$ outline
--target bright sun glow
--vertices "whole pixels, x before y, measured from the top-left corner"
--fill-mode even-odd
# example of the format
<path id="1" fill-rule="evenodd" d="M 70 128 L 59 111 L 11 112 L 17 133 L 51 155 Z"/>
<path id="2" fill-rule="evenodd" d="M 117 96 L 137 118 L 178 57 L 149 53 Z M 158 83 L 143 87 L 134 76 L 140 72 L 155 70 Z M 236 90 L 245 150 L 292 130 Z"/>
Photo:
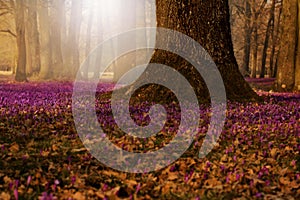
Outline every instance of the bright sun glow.
<path id="1" fill-rule="evenodd" d="M 97 1 L 100 3 L 101 12 L 104 19 L 113 19 L 120 18 L 122 16 L 122 12 L 120 8 L 121 8 L 121 0 L 103 0 L 99 1 L 97 0 L 93 0 L 96 1 Z"/>

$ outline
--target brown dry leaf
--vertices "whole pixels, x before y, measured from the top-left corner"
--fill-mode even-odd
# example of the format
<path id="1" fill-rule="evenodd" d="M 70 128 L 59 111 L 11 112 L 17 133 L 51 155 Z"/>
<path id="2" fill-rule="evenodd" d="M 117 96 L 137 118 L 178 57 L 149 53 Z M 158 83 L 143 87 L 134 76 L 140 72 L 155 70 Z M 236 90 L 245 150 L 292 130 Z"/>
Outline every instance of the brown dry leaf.
<path id="1" fill-rule="evenodd" d="M 277 154 L 277 150 L 278 149 L 274 148 L 270 151 L 270 153 L 273 159 L 274 157 L 275 159 L 275 157 Z"/>
<path id="2" fill-rule="evenodd" d="M 166 184 L 162 187 L 161 192 L 163 194 L 169 193 L 171 188 L 171 185 L 172 184 L 168 183 Z"/>
<path id="3" fill-rule="evenodd" d="M 44 157 L 47 157 L 48 156 L 50 152 L 48 151 L 42 151 L 41 155 Z"/>
<path id="4" fill-rule="evenodd" d="M 168 180 L 173 181 L 178 179 L 178 174 L 175 173 L 171 173 L 170 175 L 169 173 Z"/>
<path id="5" fill-rule="evenodd" d="M 9 149 L 11 152 L 18 152 L 19 150 L 19 146 L 15 141 Z"/>
<path id="6" fill-rule="evenodd" d="M 296 181 L 292 181 L 291 183 L 290 181 L 290 187 L 294 188 L 292 189 L 296 189 L 300 188 L 300 186 Z"/>
<path id="7" fill-rule="evenodd" d="M 59 147 L 57 145 L 53 144 L 52 146 L 52 150 L 55 151 L 59 150 Z"/>
<path id="8" fill-rule="evenodd" d="M 194 159 L 190 159 L 188 160 L 189 162 L 188 168 L 196 164 L 196 161 Z"/>
<path id="9" fill-rule="evenodd" d="M 125 180 L 127 176 L 125 173 L 117 172 L 109 170 L 106 170 L 101 173 L 108 176 L 113 176 L 117 178 L 119 178 L 123 180 Z"/>
<path id="10" fill-rule="evenodd" d="M 137 185 L 138 183 L 134 180 L 125 180 L 125 183 L 129 185 Z"/>
<path id="11" fill-rule="evenodd" d="M 2 192 L 0 195 L 0 199 L 7 200 L 11 199 L 11 197 L 9 193 Z"/>
<path id="12" fill-rule="evenodd" d="M 285 151 L 293 151 L 293 148 L 288 146 L 286 146 L 285 149 Z"/>
<path id="13" fill-rule="evenodd" d="M 95 193 L 98 198 L 104 199 L 105 197 L 105 195 L 99 191 L 98 191 Z"/>
<path id="14" fill-rule="evenodd" d="M 275 159 L 271 158 L 267 158 L 267 163 L 273 164 L 277 164 L 277 161 Z"/>
<path id="15" fill-rule="evenodd" d="M 109 191 L 105 193 L 109 198 L 111 200 L 117 199 L 117 197 L 116 193 L 120 190 L 120 186 L 118 186 Z"/>
<path id="16" fill-rule="evenodd" d="M 216 186 L 222 185 L 222 183 L 215 178 L 211 178 L 211 179 L 206 180 L 204 184 L 208 186 L 205 188 L 214 188 Z"/>
<path id="17" fill-rule="evenodd" d="M 27 144 L 27 148 L 33 147 L 35 144 L 34 139 L 33 139 Z"/>
<path id="18" fill-rule="evenodd" d="M 37 172 L 35 176 L 36 178 L 40 178 L 41 177 L 41 173 L 39 172 Z"/>
<path id="19" fill-rule="evenodd" d="M 262 180 L 257 178 L 253 178 L 254 182 L 254 184 L 260 183 L 263 184 L 266 182 Z"/>
<path id="20" fill-rule="evenodd" d="M 79 200 L 85 199 L 85 197 L 82 193 L 78 192 L 76 192 L 73 196 L 74 199 Z"/>
<path id="21" fill-rule="evenodd" d="M 282 176 L 286 175 L 289 170 L 288 168 L 285 168 L 281 170 L 279 174 Z"/>
<path id="22" fill-rule="evenodd" d="M 286 177 L 280 177 L 279 180 L 280 183 L 284 185 L 290 185 L 290 182 L 288 178 Z"/>
<path id="23" fill-rule="evenodd" d="M 3 179 L 5 183 L 9 183 L 12 182 L 12 179 L 7 176 L 6 175 Z"/>
<path id="24" fill-rule="evenodd" d="M 227 162 L 228 160 L 228 156 L 225 154 L 224 154 L 221 159 L 221 162 Z"/>
<path id="25" fill-rule="evenodd" d="M 28 194 L 32 194 L 33 193 L 33 189 L 31 188 L 30 187 L 27 191 Z"/>

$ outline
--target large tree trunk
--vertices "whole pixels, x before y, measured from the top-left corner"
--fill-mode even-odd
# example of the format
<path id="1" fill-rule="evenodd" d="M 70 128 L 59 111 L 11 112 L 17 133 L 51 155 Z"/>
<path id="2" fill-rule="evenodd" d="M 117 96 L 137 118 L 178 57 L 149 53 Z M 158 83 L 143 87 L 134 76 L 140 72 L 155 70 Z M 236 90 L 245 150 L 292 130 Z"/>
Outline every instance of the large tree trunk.
<path id="1" fill-rule="evenodd" d="M 199 1 L 183 0 L 174 1 L 156 0 L 157 10 L 157 26 L 175 30 L 185 34 L 189 36 L 201 44 L 206 49 L 213 59 L 217 66 L 223 78 L 228 98 L 231 100 L 255 100 L 259 98 L 256 94 L 245 81 L 239 71 L 237 63 L 234 54 L 231 36 L 229 13 L 229 6 L 227 0 L 219 0 L 209 1 L 203 0 Z M 154 63 L 160 63 L 174 68 L 185 76 L 194 89 L 197 96 L 200 101 L 209 99 L 209 94 L 206 86 L 200 74 L 188 63 L 182 58 L 169 52 L 158 50 L 154 53 L 151 62 Z M 167 92 L 162 87 L 151 85 L 145 87 L 146 93 L 150 100 L 159 98 L 161 93 L 164 94 L 162 98 L 168 98 Z M 145 72 L 140 79 L 147 78 L 147 68 Z"/>
<path id="2" fill-rule="evenodd" d="M 295 64 L 296 62 L 295 71 L 295 89 L 298 91 L 300 91 L 300 0 L 298 0 L 297 3 L 298 12 L 297 15 L 297 29 L 298 27 L 297 34 L 297 47 L 296 60 Z"/>
<path id="3" fill-rule="evenodd" d="M 282 37 L 285 40 L 281 40 L 280 47 L 280 51 L 278 57 L 277 79 L 276 83 L 276 87 L 278 91 L 289 91 L 293 90 L 295 82 L 295 63 L 296 55 L 295 53 L 297 49 L 297 28 L 298 28 L 297 23 L 297 0 L 291 0 L 293 1 L 285 0 L 283 3 L 283 8 L 282 13 L 283 11 L 282 32 Z"/>
<path id="4" fill-rule="evenodd" d="M 26 50 L 25 31 L 24 12 L 25 7 L 23 1 L 16 1 L 16 8 L 15 10 L 16 18 L 15 18 L 17 38 L 18 57 L 16 73 L 15 80 L 18 81 L 27 81 L 26 74 Z"/>

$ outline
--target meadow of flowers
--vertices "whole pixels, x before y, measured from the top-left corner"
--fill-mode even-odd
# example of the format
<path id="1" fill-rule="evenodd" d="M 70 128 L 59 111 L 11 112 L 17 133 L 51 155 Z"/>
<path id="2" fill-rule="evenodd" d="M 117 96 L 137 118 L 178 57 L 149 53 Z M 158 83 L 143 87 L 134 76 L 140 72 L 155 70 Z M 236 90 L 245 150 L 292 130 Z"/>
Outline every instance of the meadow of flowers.
<path id="1" fill-rule="evenodd" d="M 201 117 L 199 131 L 188 151 L 175 162 L 156 172 L 137 174 L 124 173 L 111 169 L 93 158 L 83 145 L 77 134 L 72 114 L 72 94 L 73 84 L 65 82 L 28 83 L 24 84 L 2 82 L 0 86 L 0 199 L 154 199 L 278 199 L 300 199 L 300 94 L 258 92 L 266 100 L 258 103 L 246 103 L 228 102 L 226 121 L 218 144 L 205 158 L 199 159 L 198 154 L 210 117 L 206 106 L 200 105 Z M 159 136 L 142 141 L 136 141 L 122 133 L 117 128 L 110 111 L 109 100 L 101 103 L 97 103 L 99 121 L 107 132 L 111 140 L 124 149 L 129 151 L 140 150 L 155 150 L 165 145 L 176 130 L 176 126 L 163 130 Z M 105 83 L 98 87 L 98 92 L 102 93 L 113 88 L 113 84 Z M 141 105 L 132 105 L 131 110 L 139 110 Z M 178 113 L 176 108 L 169 108 L 170 112 Z M 144 114 L 136 111 L 136 119 Z M 143 116 L 140 121 L 148 121 Z"/>

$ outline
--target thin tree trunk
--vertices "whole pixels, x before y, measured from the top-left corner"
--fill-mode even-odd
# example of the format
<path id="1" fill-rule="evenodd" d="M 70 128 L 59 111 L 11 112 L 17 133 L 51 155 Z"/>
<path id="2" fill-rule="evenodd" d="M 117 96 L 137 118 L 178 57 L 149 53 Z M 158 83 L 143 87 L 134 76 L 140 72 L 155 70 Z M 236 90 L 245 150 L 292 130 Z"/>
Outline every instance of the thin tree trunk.
<path id="1" fill-rule="evenodd" d="M 264 78 L 266 73 L 266 67 L 267 51 L 269 47 L 269 40 L 271 33 L 274 28 L 274 21 L 275 7 L 276 1 L 274 0 L 272 0 L 272 6 L 270 10 L 270 16 L 267 27 L 265 40 L 264 45 L 262 58 L 262 62 L 261 69 L 260 78 Z"/>
<path id="2" fill-rule="evenodd" d="M 249 75 L 250 71 L 249 67 L 250 61 L 251 43 L 251 6 L 249 2 L 249 0 L 246 0 L 245 17 L 245 27 L 244 25 L 245 32 L 244 47 L 243 64 L 243 69 L 242 71 L 243 75 Z"/>
<path id="3" fill-rule="evenodd" d="M 41 54 L 41 68 L 40 73 L 39 75 L 40 79 L 48 79 L 50 74 L 49 75 L 51 64 L 51 52 L 50 33 L 50 26 L 48 8 L 48 0 L 40 0 L 40 3 L 38 11 L 39 19 L 39 30 L 40 34 Z"/>
<path id="4" fill-rule="evenodd" d="M 252 57 L 252 65 L 251 76 L 252 78 L 256 78 L 257 73 L 258 69 L 257 65 L 258 49 L 258 34 L 257 25 L 255 21 L 254 29 L 253 33 L 254 37 L 252 48 L 253 48 Z"/>
<path id="5" fill-rule="evenodd" d="M 93 12 L 94 8 L 93 5 L 90 5 L 89 10 L 89 15 L 87 28 L 86 33 L 86 42 L 85 53 L 85 57 L 87 58 L 91 50 L 91 40 L 92 34 L 91 36 L 92 29 L 94 18 L 94 10 Z M 88 79 L 88 69 L 85 69 L 87 70 L 83 72 L 82 76 L 84 79 Z"/>
<path id="6" fill-rule="evenodd" d="M 280 25 L 282 9 L 282 5 L 280 5 L 280 7 L 278 17 L 278 21 L 276 27 L 276 31 L 274 31 L 275 26 L 274 28 L 273 26 L 272 35 L 272 49 L 270 57 L 270 74 L 273 79 L 276 75 L 276 66 L 274 64 L 274 58 L 276 63 L 278 51 L 277 52 L 275 56 L 275 54 L 276 48 L 278 44 L 279 35 Z"/>
<path id="7" fill-rule="evenodd" d="M 64 10 L 62 9 L 63 7 L 64 1 L 59 1 L 55 0 L 57 1 L 52 1 L 51 18 L 51 30 L 50 41 L 52 45 L 51 44 L 52 65 L 51 63 L 52 69 L 52 74 L 53 78 L 57 78 L 62 77 L 62 70 L 64 66 L 63 58 L 62 54 L 61 33 L 61 19 L 64 15 Z"/>

